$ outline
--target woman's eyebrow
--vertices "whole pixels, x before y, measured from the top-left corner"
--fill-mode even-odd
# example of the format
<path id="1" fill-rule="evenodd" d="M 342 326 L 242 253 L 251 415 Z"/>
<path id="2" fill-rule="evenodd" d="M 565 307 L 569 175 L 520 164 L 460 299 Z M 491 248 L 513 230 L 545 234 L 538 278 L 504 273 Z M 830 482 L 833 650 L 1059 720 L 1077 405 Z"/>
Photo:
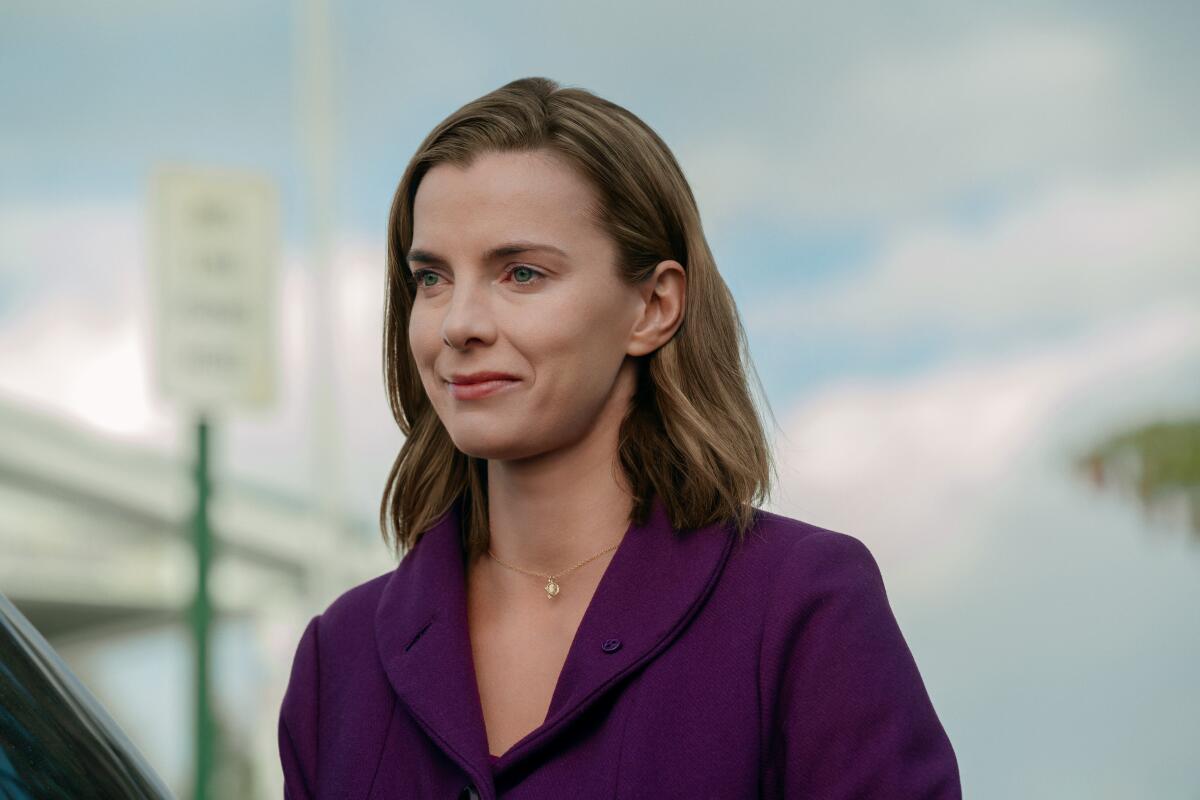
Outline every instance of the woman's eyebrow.
<path id="1" fill-rule="evenodd" d="M 528 241 L 513 241 L 494 247 L 483 254 L 484 261 L 493 261 L 497 259 L 534 251 L 543 251 L 553 253 L 566 258 L 568 253 L 553 245 Z M 407 254 L 406 259 L 409 264 L 420 263 L 438 265 L 445 265 L 446 261 L 440 256 L 428 250 L 413 248 Z"/>

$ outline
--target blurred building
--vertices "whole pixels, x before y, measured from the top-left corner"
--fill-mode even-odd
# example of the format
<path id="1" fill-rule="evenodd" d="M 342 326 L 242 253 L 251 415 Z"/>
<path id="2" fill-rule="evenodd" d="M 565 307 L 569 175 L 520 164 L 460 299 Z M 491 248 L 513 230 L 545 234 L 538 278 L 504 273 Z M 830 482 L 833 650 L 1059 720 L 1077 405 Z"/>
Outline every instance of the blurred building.
<path id="1" fill-rule="evenodd" d="M 10 404 L 0 405 L 0 590 L 16 604 L 106 707 L 177 795 L 189 796 L 192 776 L 192 645 L 187 617 L 196 581 L 189 522 L 195 500 L 189 456 L 176 457 L 110 440 L 65 421 Z M 221 733 L 214 797 L 281 797 L 276 731 L 279 704 L 298 637 L 309 618 L 347 587 L 393 568 L 385 547 L 369 532 L 374 522 L 358 519 L 328 520 L 306 499 L 216 476 L 209 510 L 216 550 L 210 582 L 215 621 L 211 650 L 214 715 Z"/>

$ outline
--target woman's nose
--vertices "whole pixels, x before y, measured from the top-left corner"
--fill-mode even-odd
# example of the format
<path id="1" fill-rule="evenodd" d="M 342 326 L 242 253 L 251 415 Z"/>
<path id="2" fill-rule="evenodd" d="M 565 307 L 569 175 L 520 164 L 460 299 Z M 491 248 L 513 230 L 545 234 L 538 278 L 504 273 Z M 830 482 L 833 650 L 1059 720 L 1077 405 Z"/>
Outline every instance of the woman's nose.
<path id="1" fill-rule="evenodd" d="M 477 287 L 465 285 L 454 286 L 454 293 L 447 306 L 442 322 L 442 337 L 444 342 L 455 349 L 464 349 L 473 338 L 486 342 L 494 337 L 495 327 L 489 303 L 490 303 L 487 287 Z"/>

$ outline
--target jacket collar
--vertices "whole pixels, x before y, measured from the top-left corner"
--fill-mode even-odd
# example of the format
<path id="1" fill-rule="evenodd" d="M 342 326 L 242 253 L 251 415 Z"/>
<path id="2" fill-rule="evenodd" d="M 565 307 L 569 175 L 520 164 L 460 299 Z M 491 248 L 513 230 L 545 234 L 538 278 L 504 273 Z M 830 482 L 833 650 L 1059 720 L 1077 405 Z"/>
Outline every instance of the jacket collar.
<path id="1" fill-rule="evenodd" d="M 499 773 L 551 744 L 615 683 L 665 649 L 702 604 L 715 582 L 736 538 L 725 525 L 715 524 L 686 532 L 673 529 L 663 501 L 655 495 L 645 522 L 632 521 L 601 578 L 574 637 L 554 691 L 545 722 L 502 755 L 494 770 Z M 406 553 L 383 589 L 375 619 L 376 647 L 394 692 L 435 742 L 481 786 L 491 786 L 492 771 L 468 630 L 463 540 L 458 501 Z"/>

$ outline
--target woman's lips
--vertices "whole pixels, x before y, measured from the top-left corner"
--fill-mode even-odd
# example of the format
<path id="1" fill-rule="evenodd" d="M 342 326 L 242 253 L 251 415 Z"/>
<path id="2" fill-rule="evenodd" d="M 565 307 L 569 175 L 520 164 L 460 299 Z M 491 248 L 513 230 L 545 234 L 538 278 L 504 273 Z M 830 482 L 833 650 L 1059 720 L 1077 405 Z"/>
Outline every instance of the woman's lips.
<path id="1" fill-rule="evenodd" d="M 463 400 L 475 399 L 491 395 L 516 385 L 521 381 L 514 379 L 506 379 L 504 380 L 490 380 L 476 383 L 464 384 L 447 383 L 448 390 L 453 398 Z"/>

